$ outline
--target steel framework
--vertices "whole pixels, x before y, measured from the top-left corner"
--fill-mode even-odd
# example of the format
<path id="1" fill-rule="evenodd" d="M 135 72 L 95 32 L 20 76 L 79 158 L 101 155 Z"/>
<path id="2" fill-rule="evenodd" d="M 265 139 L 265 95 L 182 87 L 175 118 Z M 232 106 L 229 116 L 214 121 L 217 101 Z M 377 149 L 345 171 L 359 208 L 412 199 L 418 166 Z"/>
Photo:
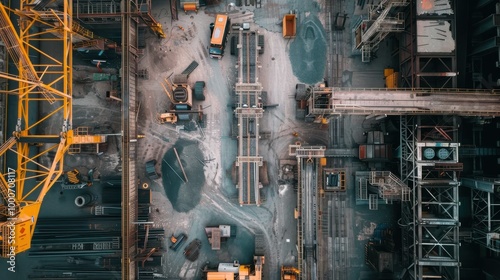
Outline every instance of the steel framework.
<path id="1" fill-rule="evenodd" d="M 139 253 L 137 246 L 138 234 L 138 227 L 136 223 L 138 219 L 138 201 L 136 157 L 137 155 L 137 141 L 138 137 L 136 121 L 136 115 L 138 110 L 137 93 L 138 51 L 137 47 L 138 37 L 138 19 L 134 17 L 132 12 L 138 4 L 137 1 L 126 1 L 122 7 L 125 12 L 121 14 L 122 34 L 122 77 L 121 81 L 122 85 L 122 113 L 121 117 L 122 123 L 122 151 L 121 155 L 122 165 L 122 213 L 121 227 L 122 241 L 122 263 L 121 265 L 122 279 L 136 279 L 137 257 Z"/>
<path id="2" fill-rule="evenodd" d="M 245 205 L 261 205 L 260 190 L 262 186 L 259 175 L 259 171 L 263 163 L 263 157 L 259 155 L 259 147 L 260 133 L 259 124 L 260 120 L 263 116 L 264 111 L 261 100 L 262 88 L 258 75 L 259 62 L 258 57 L 260 47 L 258 44 L 258 32 L 240 30 L 238 36 L 238 78 L 235 88 L 237 103 L 234 113 L 238 123 L 238 154 L 236 164 L 238 168 L 238 187 L 239 202 L 240 206 Z"/>
<path id="3" fill-rule="evenodd" d="M 484 178 L 462 178 L 461 180 L 462 186 L 469 187 L 471 191 L 472 219 L 472 240 L 476 243 L 481 245 L 495 252 L 500 252 L 500 181 L 496 179 Z"/>
<path id="4" fill-rule="evenodd" d="M 8 8 L 0 4 L 1 20 L 0 35 L 8 50 L 10 57 L 17 67 L 18 75 L 0 73 L 2 77 L 18 82 L 18 88 L 6 92 L 18 98 L 18 117 L 16 127 L 12 137 L 3 144 L 0 150 L 0 155 L 4 156 L 8 153 L 14 153 L 17 157 L 17 164 L 0 173 L 0 187 L 5 202 L 13 202 L 1 206 L 0 212 L 2 220 L 0 224 L 1 244 L 1 255 L 6 258 L 8 254 L 23 252 L 31 247 L 31 240 L 41 203 L 45 195 L 63 172 L 63 156 L 73 142 L 71 89 L 72 85 L 72 38 L 71 29 L 72 23 L 71 2 L 65 1 L 61 11 L 48 10 L 38 11 L 31 9 L 33 1 L 21 0 L 19 10 L 10 11 L 19 17 L 19 34 L 11 21 Z M 35 45 L 44 40 L 55 42 L 62 46 L 62 51 L 55 56 L 47 54 Z M 50 118 L 59 118 L 60 129 L 59 133 L 43 133 L 37 129 Z M 51 110 L 43 116 L 37 117 L 30 113 L 30 108 L 39 104 L 50 106 Z M 16 242 L 15 251 L 9 248 L 7 240 L 13 228 L 8 226 L 15 223 Z M 41 164 L 41 159 L 47 157 L 49 152 L 56 152 L 50 164 Z M 35 52 L 43 63 L 32 65 L 30 57 Z M 50 33 L 60 33 L 61 37 L 54 37 Z M 14 196 L 14 201 L 8 200 Z M 33 146 L 40 143 L 44 145 Z"/>
<path id="5" fill-rule="evenodd" d="M 364 89 L 348 88 L 309 87 L 307 100 L 309 116 L 321 116 L 326 117 L 330 115 L 348 114 L 355 115 L 368 115 L 372 117 L 383 115 L 446 115 L 475 116 L 500 116 L 498 108 L 500 104 L 500 95 L 498 91 L 494 90 L 445 89 L 423 88 L 404 89 L 400 88 L 396 89 L 368 88 Z"/>
<path id="6" fill-rule="evenodd" d="M 452 0 L 448 0 L 447 3 L 440 3 L 441 7 L 440 11 L 432 4 L 430 10 L 426 10 L 424 6 L 429 5 L 423 1 L 416 1 L 405 10 L 405 31 L 400 34 L 399 55 L 401 79 L 401 86 L 408 88 L 420 88 L 424 87 L 435 88 L 456 88 L 458 72 L 455 45 L 455 16 L 451 7 Z"/>
<path id="7" fill-rule="evenodd" d="M 320 159 L 324 157 L 326 147 L 322 146 L 303 146 L 298 144 L 289 146 L 289 155 L 297 158 L 298 165 L 297 208 L 298 206 L 297 227 L 297 246 L 298 254 L 297 259 L 299 272 L 298 279 L 317 279 L 318 271 L 318 262 L 326 257 L 318 254 L 317 242 L 318 221 L 318 190 L 320 180 L 318 171 L 320 166 Z"/>
<path id="8" fill-rule="evenodd" d="M 409 0 L 383 0 L 377 5 L 372 5 L 370 8 L 369 16 L 368 20 L 362 21 L 356 30 L 356 48 L 361 49 L 362 59 L 363 62 L 370 62 L 371 60 L 372 53 L 376 51 L 381 41 L 391 32 L 400 32 L 404 31 L 404 20 L 402 16 L 403 14 L 397 11 L 402 7 L 409 5 Z"/>
<path id="9" fill-rule="evenodd" d="M 472 190 L 473 223 L 472 227 L 473 241 L 495 252 L 500 252 L 500 202 L 498 198 L 495 194 L 478 190 Z"/>
<path id="10" fill-rule="evenodd" d="M 148 28 L 156 35 L 160 38 L 166 38 L 166 34 L 163 30 L 162 25 L 152 16 L 151 9 L 151 0 L 137 0 L 131 1 L 130 9 L 125 9 L 120 3 L 120 1 L 108 0 L 96 1 L 88 0 L 76 1 L 75 13 L 75 17 L 85 23 L 90 25 L 95 24 L 111 24 L 119 22 L 122 18 L 122 14 L 127 13 L 130 15 L 141 19 Z M 122 11 L 123 8 L 127 11 Z"/>
<path id="11" fill-rule="evenodd" d="M 18 83 L 18 88 L 3 91 L 17 99 L 17 122 L 12 136 L 0 148 L 0 156 L 7 156 L 7 168 L 0 171 L 0 191 L 3 203 L 0 207 L 0 256 L 6 257 L 29 249 L 40 207 L 44 197 L 63 172 L 64 155 L 72 144 L 102 143 L 105 138 L 101 136 L 77 135 L 72 129 L 72 1 L 63 1 L 60 10 L 35 10 L 34 0 L 21 0 L 19 10 L 13 10 L 0 3 L 0 38 L 6 46 L 10 58 L 17 68 L 17 75 L 0 72 L 0 77 Z M 61 48 L 52 54 L 42 51 L 43 43 Z M 59 131 L 49 131 L 43 127 L 50 121 L 59 125 Z M 10 19 L 11 14 L 19 19 L 19 33 Z M 40 63 L 32 63 L 31 57 L 39 58 Z M 47 109 L 38 113 L 33 109 L 39 107 Z M 13 243 L 11 237 L 15 236 Z"/>
<path id="12" fill-rule="evenodd" d="M 378 194 L 380 198 L 385 200 L 387 204 L 388 203 L 392 203 L 394 201 L 409 201 L 410 190 L 407 185 L 402 182 L 397 176 L 389 171 L 371 171 L 369 177 L 371 186 L 378 186 Z"/>
<path id="13" fill-rule="evenodd" d="M 407 267 L 406 279 L 424 279 L 436 277 L 442 277 L 446 279 L 459 279 L 460 264 L 459 259 L 459 214 L 458 175 L 463 166 L 458 161 L 457 122 L 455 117 L 443 117 L 437 122 L 431 118 L 401 116 L 401 129 L 402 133 L 401 142 L 402 147 L 401 170 L 403 181 L 413 188 L 410 201 L 402 203 L 402 218 L 400 224 L 403 229 L 403 260 Z"/>

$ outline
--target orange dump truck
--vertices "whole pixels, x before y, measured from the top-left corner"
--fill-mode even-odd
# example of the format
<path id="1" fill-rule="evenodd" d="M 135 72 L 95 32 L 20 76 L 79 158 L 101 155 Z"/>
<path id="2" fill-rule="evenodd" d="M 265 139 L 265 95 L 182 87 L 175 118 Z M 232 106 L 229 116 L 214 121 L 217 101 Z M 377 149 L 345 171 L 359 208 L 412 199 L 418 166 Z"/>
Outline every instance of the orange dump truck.
<path id="1" fill-rule="evenodd" d="M 296 34 L 296 15 L 294 14 L 285 14 L 283 18 L 283 37 L 287 39 L 294 38 L 295 38 Z"/>

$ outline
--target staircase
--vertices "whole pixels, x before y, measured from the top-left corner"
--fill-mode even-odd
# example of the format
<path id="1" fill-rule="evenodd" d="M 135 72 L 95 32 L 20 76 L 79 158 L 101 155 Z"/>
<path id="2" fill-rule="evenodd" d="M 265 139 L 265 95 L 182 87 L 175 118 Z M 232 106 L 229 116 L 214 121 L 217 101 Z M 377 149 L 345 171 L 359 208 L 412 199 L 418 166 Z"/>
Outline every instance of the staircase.
<path id="1" fill-rule="evenodd" d="M 370 174 L 370 184 L 374 186 L 378 186 L 379 196 L 387 202 L 391 202 L 394 200 L 408 201 L 409 199 L 410 190 L 407 185 L 402 182 L 397 176 L 392 173 L 388 171 L 372 171 Z"/>

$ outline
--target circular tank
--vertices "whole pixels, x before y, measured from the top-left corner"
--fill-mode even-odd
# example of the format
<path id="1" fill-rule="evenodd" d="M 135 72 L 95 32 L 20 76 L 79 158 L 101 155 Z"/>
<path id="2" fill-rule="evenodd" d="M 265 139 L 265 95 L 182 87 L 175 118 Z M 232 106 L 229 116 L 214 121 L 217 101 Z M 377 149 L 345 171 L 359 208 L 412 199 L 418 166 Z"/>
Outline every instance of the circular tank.
<path id="1" fill-rule="evenodd" d="M 84 195 L 80 195 L 75 198 L 75 205 L 79 207 L 83 207 L 88 205 L 92 200 L 92 196 L 89 194 L 82 194 Z"/>
<path id="2" fill-rule="evenodd" d="M 438 158 L 442 160 L 444 160 L 448 158 L 450 154 L 450 153 L 446 148 L 442 148 L 438 150 Z"/>
<path id="3" fill-rule="evenodd" d="M 188 92 L 186 88 L 182 87 L 178 87 L 173 91 L 174 99 L 178 102 L 186 102 L 188 98 Z"/>
<path id="4" fill-rule="evenodd" d="M 435 152 L 433 148 L 426 148 L 425 150 L 424 148 L 423 154 L 425 159 L 433 159 L 435 156 Z"/>

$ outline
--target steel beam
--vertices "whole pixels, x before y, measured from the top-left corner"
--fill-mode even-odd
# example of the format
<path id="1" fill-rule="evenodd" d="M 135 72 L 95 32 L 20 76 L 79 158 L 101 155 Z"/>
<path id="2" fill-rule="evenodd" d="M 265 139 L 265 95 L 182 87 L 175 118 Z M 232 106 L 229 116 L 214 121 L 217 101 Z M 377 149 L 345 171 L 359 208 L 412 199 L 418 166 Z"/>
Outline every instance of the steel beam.
<path id="1" fill-rule="evenodd" d="M 475 116 L 500 116 L 500 92 L 490 90 L 486 91 L 459 89 L 363 89 L 341 88 L 314 88 L 311 95 L 308 100 L 309 113 L 316 116 L 321 115 L 356 114 L 361 115 L 400 115 L 404 114 L 415 115 L 452 115 Z"/>
<path id="2" fill-rule="evenodd" d="M 481 9 L 497 1 L 498 0 L 478 0 L 476 5 L 476 9 Z"/>
<path id="3" fill-rule="evenodd" d="M 122 200 L 122 220 L 121 229 L 122 233 L 121 276 L 123 280 L 136 279 L 136 263 L 135 259 L 137 252 L 137 226 L 135 223 L 138 217 L 137 178 L 135 161 L 136 159 L 137 137 L 136 122 L 135 123 L 136 109 L 137 81 L 136 77 L 137 61 L 137 45 L 138 23 L 132 16 L 133 7 L 138 4 L 133 1 L 124 1 L 122 17 L 121 19 L 122 27 L 122 81 L 122 140 L 122 186 L 121 190 Z"/>
<path id="4" fill-rule="evenodd" d="M 486 192 L 490 193 L 494 193 L 495 191 L 495 186 L 500 186 L 500 182 L 498 179 L 497 181 L 491 180 L 481 179 L 465 178 L 461 178 L 461 185 L 472 189 Z"/>
<path id="5" fill-rule="evenodd" d="M 472 189 L 471 192 L 472 218 L 472 241 L 495 252 L 500 252 L 500 248 L 491 241 L 497 240 L 500 235 L 500 202 L 495 194 L 479 190 Z"/>
<path id="6" fill-rule="evenodd" d="M 475 55 L 492 51 L 499 48 L 500 46 L 500 36 L 496 36 L 488 39 L 480 43 L 474 47 L 470 55 L 472 56 Z"/>
<path id="7" fill-rule="evenodd" d="M 491 30 L 492 29 L 500 26 L 500 14 L 492 14 L 477 23 L 475 23 L 473 29 L 473 36 L 478 36 L 482 34 Z"/>

